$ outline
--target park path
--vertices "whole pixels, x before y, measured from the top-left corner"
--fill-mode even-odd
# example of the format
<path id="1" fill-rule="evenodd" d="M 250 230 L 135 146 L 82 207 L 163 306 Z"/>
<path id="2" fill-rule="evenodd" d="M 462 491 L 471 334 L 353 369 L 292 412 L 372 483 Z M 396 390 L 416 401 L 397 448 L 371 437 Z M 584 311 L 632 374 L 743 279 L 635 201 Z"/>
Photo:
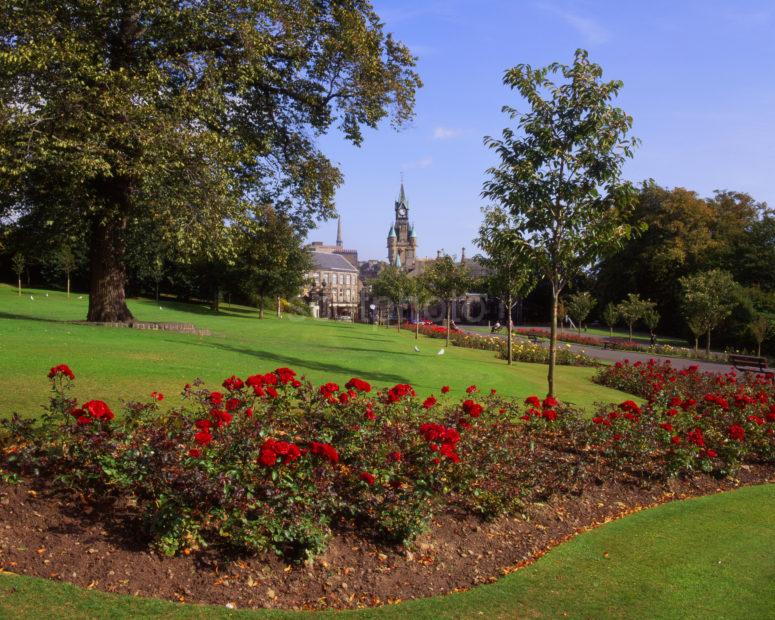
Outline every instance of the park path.
<path id="1" fill-rule="evenodd" d="M 632 362 L 639 361 L 645 363 L 652 359 L 662 362 L 669 360 L 675 369 L 679 369 L 696 365 L 701 371 L 719 373 L 724 373 L 736 369 L 727 363 L 717 363 L 686 358 L 620 350 L 604 349 L 600 347 L 580 345 L 558 341 L 558 347 L 568 348 L 575 353 L 583 353 L 593 358 L 614 363 L 618 361 L 628 360 Z M 547 346 L 548 341 L 542 339 L 538 342 L 543 346 Z M 478 332 L 464 330 L 468 334 L 483 335 Z M 492 334 L 505 340 L 506 334 Z M 526 340 L 526 338 L 515 334 L 516 339 Z"/>

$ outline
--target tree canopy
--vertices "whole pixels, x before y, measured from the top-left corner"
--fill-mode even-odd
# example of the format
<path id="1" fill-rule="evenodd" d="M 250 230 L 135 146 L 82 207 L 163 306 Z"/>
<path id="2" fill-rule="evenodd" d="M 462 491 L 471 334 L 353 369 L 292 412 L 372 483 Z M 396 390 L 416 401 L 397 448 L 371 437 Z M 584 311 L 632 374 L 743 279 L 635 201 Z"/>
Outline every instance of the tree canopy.
<path id="1" fill-rule="evenodd" d="M 504 83 L 520 93 L 529 110 L 522 113 L 507 105 L 502 109 L 518 126 L 504 129 L 500 139 L 489 137 L 484 141 L 499 156 L 500 164 L 488 170 L 483 195 L 509 210 L 520 233 L 521 241 L 551 286 L 552 292 L 548 393 L 553 394 L 556 351 L 557 309 L 560 294 L 571 278 L 629 236 L 633 227 L 627 222 L 634 198 L 634 187 L 621 179 L 622 165 L 632 154 L 637 141 L 630 135 L 632 118 L 611 103 L 622 88 L 622 81 L 602 81 L 602 67 L 590 61 L 586 50 L 577 50 L 572 66 L 553 63 L 540 69 L 522 63 L 505 72 Z"/>

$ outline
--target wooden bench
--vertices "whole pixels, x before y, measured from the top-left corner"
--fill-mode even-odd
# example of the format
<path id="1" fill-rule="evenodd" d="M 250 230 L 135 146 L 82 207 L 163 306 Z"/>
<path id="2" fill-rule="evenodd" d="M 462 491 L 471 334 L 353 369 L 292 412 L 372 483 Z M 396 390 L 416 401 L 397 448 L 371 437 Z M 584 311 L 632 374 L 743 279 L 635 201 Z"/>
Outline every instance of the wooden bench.
<path id="1" fill-rule="evenodd" d="M 727 361 L 737 370 L 743 372 L 755 372 L 769 375 L 773 374 L 771 370 L 769 370 L 767 360 L 765 357 L 761 357 L 735 354 L 728 354 Z"/>
<path id="2" fill-rule="evenodd" d="M 617 344 L 616 340 L 615 340 L 608 338 L 603 340 L 603 349 L 609 349 L 614 350 L 617 348 Z"/>

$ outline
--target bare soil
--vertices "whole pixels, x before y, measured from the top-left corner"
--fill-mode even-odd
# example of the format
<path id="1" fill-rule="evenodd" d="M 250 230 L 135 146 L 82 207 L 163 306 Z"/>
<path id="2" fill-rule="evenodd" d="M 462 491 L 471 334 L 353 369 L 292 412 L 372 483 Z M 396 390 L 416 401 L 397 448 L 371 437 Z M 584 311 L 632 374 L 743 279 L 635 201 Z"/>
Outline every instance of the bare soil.
<path id="1" fill-rule="evenodd" d="M 775 468 L 768 466 L 744 466 L 735 479 L 716 479 L 705 475 L 659 483 L 608 481 L 586 487 L 580 495 L 556 496 L 527 508 L 525 514 L 484 522 L 472 516 L 450 512 L 438 516 L 410 550 L 380 546 L 353 531 L 338 532 L 332 539 L 326 553 L 308 564 L 288 565 L 275 555 L 236 557 L 214 547 L 171 559 L 149 551 L 131 506 L 97 506 L 84 497 L 64 495 L 30 480 L 15 485 L 0 483 L 0 571 L 42 577 L 109 592 L 147 596 L 176 601 L 216 604 L 231 603 L 240 608 L 262 607 L 300 609 L 341 608 L 367 606 L 443 594 L 489 582 L 526 565 L 575 534 L 643 508 L 678 499 L 715 493 L 749 484 L 775 482 Z"/>

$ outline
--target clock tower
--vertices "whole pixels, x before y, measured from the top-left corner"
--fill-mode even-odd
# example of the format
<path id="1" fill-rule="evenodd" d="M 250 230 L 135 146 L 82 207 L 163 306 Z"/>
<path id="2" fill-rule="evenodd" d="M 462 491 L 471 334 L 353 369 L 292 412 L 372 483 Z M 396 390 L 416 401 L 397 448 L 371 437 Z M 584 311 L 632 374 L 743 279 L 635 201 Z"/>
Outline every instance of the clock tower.
<path id="1" fill-rule="evenodd" d="M 413 226 L 409 223 L 408 208 L 408 203 L 402 181 L 398 198 L 394 203 L 395 215 L 395 222 L 391 227 L 387 237 L 388 260 L 389 264 L 399 266 L 407 271 L 413 271 L 415 264 L 417 239 L 414 235 Z"/>

